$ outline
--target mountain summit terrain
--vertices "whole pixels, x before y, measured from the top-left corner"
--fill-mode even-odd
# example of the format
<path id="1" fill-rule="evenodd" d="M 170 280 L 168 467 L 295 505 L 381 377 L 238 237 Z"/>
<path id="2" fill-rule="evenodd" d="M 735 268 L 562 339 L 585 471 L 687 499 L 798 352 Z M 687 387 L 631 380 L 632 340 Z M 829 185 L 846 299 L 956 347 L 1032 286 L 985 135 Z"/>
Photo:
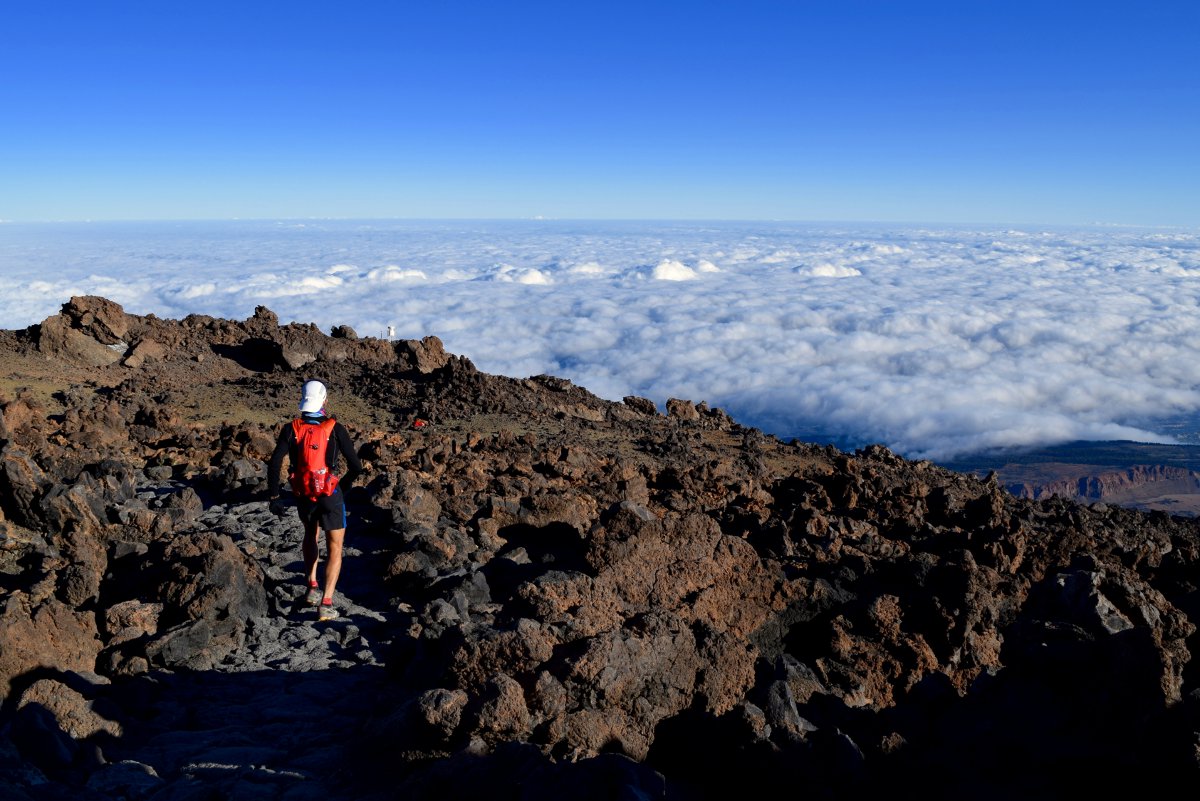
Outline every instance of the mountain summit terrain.
<path id="1" fill-rule="evenodd" d="M 356 799 L 653 799 L 808 798 L 1035 799 L 1143 797 L 1200 780 L 1200 675 L 1192 657 L 1200 614 L 1200 522 L 1193 518 L 1057 497 L 1020 498 L 998 481 L 904 459 L 877 445 L 852 452 L 770 437 L 695 399 L 602 399 L 562 378 L 489 376 L 433 338 L 393 341 L 280 321 L 262 306 L 247 320 L 134 316 L 104 297 L 74 297 L 42 324 L 0 333 L 0 794 L 16 801 L 75 798 L 150 801 Z M 279 430 L 295 413 L 301 383 L 315 377 L 330 387 L 329 410 L 350 430 L 366 472 L 346 491 L 349 519 L 337 621 L 321 622 L 303 603 L 299 520 L 272 514 L 266 501 L 267 463 Z"/>

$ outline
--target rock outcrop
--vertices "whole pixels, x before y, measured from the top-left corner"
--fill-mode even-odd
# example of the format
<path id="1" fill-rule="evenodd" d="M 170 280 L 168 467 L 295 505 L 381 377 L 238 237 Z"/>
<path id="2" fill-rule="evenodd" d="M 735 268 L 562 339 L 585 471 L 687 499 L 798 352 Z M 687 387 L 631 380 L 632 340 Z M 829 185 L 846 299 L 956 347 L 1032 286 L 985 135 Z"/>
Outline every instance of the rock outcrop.
<path id="1" fill-rule="evenodd" d="M 1089 787 L 1103 796 L 1152 792 L 1199 778 L 1200 705 L 1195 660 L 1200 537 L 1195 519 L 1048 498 L 1017 498 L 997 483 L 902 459 L 878 445 L 851 453 L 768 437 L 704 403 L 680 399 L 607 401 L 552 375 L 517 379 L 484 374 L 433 337 L 397 343 L 287 323 L 261 307 L 246 321 L 140 318 L 101 298 L 73 298 L 56 318 L 0 338 L 9 378 L 55 387 L 0 398 L 0 795 L 16 798 L 449 798 L 757 798 L 790 786 L 816 797 L 1060 797 Z M 318 625 L 301 602 L 299 521 L 270 514 L 262 494 L 276 430 L 293 412 L 300 382 L 314 376 L 330 385 L 330 407 L 351 430 L 368 471 L 346 494 L 350 520 L 338 622 Z"/>
<path id="2" fill-rule="evenodd" d="M 1086 503 L 1099 502 L 1122 504 L 1135 498 L 1151 494 L 1164 495 L 1172 493 L 1194 494 L 1200 491 L 1200 478 L 1193 470 L 1165 465 L 1137 465 L 1123 470 L 1104 470 L 1081 475 L 1076 478 L 1061 479 L 1033 484 L 1028 482 L 1010 484 L 1006 487 L 1017 497 L 1035 499 L 1058 496 Z"/>

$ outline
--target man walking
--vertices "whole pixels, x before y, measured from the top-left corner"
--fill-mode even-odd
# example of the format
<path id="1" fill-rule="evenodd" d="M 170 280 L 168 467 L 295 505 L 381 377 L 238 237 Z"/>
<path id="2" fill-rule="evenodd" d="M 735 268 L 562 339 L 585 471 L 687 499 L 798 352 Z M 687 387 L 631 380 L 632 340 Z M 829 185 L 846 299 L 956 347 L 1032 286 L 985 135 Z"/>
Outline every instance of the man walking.
<path id="1" fill-rule="evenodd" d="M 280 473 L 284 457 L 289 457 L 289 476 L 300 519 L 304 527 L 303 552 L 308 587 L 305 600 L 308 605 L 319 607 L 318 620 L 331 620 L 339 617 L 333 599 L 341 568 L 346 519 L 343 485 L 349 486 L 362 472 L 362 466 L 347 430 L 325 411 L 327 389 L 320 381 L 310 380 L 303 385 L 298 417 L 282 428 L 270 461 L 268 472 L 268 493 L 273 513 L 282 514 L 284 508 L 279 501 Z M 318 584 L 318 529 L 325 530 L 327 552 L 323 593 Z M 339 456 L 345 459 L 349 469 L 339 481 L 335 473 Z"/>

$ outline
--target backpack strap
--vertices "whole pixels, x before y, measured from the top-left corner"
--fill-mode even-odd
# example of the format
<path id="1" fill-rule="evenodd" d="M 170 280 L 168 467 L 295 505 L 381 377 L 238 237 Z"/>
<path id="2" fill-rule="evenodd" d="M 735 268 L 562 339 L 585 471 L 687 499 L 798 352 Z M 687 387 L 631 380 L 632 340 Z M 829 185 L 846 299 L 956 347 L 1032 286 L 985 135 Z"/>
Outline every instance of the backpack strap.
<path id="1" fill-rule="evenodd" d="M 318 424 L 327 439 L 331 437 L 333 429 L 336 424 L 336 418 L 329 417 Z M 291 423 L 294 435 L 297 441 L 300 439 L 303 426 L 315 424 L 306 421 L 302 418 L 294 418 Z"/>

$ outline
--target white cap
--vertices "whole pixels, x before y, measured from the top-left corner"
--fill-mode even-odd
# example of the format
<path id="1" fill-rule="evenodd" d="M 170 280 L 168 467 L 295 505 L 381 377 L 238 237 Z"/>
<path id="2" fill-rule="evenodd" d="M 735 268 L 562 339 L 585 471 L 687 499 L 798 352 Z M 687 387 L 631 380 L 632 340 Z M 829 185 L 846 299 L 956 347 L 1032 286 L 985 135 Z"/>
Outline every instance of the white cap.
<path id="1" fill-rule="evenodd" d="M 303 385 L 302 396 L 299 406 L 299 411 L 313 413 L 321 411 L 324 405 L 327 395 L 326 387 L 320 381 L 314 380 L 310 380 Z"/>

